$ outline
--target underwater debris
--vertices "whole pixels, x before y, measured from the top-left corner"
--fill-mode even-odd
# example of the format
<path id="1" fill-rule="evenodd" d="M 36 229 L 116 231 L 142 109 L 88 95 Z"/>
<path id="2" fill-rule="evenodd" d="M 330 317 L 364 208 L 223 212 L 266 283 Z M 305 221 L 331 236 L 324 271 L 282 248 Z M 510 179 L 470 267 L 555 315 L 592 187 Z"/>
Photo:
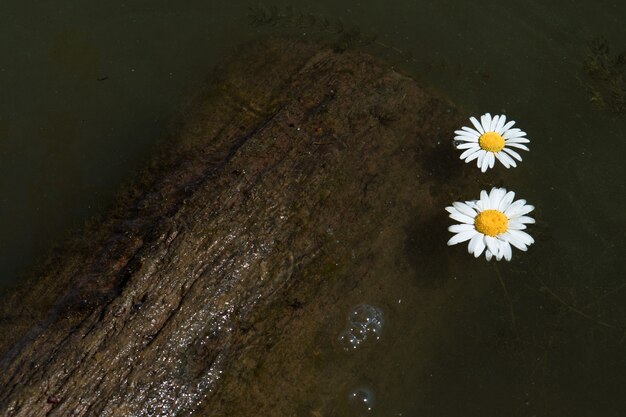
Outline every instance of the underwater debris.
<path id="1" fill-rule="evenodd" d="M 282 8 L 273 5 L 268 8 L 260 6 L 250 7 L 248 16 L 251 24 L 255 26 L 269 26 L 289 28 L 302 28 L 313 27 L 335 31 L 338 33 L 344 30 L 343 23 L 338 18 L 333 24 L 325 17 L 310 13 L 303 13 L 290 6 Z"/>
<path id="2" fill-rule="evenodd" d="M 626 110 L 626 50 L 616 55 L 612 55 L 608 40 L 601 38 L 596 38 L 590 42 L 586 52 L 583 64 L 583 69 L 587 79 L 584 83 L 589 95 L 589 101 L 594 105 L 601 109 L 609 111 L 613 113 L 619 113 L 623 114 Z"/>
<path id="3" fill-rule="evenodd" d="M 325 42 L 336 52 L 342 52 L 353 49 L 362 49 L 370 53 L 375 53 L 392 62 L 402 65 L 407 63 L 412 66 L 419 66 L 422 71 L 439 74 L 446 72 L 450 75 L 475 85 L 486 86 L 491 77 L 485 68 L 474 68 L 459 64 L 454 68 L 444 59 L 431 60 L 419 59 L 410 51 L 402 49 L 386 40 L 387 36 L 383 36 L 374 32 L 363 32 L 359 26 L 347 23 L 337 17 L 330 17 L 320 14 L 302 11 L 290 6 L 281 7 L 274 5 L 267 7 L 261 5 L 249 7 L 248 19 L 251 25 L 260 28 L 270 28 L 276 31 L 282 31 L 309 38 L 317 37 L 316 41 Z"/>
<path id="4" fill-rule="evenodd" d="M 323 15 L 300 11 L 290 6 L 280 7 L 273 5 L 269 7 L 258 6 L 250 7 L 248 16 L 251 25 L 258 27 L 268 26 L 283 29 L 308 30 L 308 34 L 319 33 L 333 36 L 332 47 L 339 52 L 359 47 L 376 46 L 400 55 L 406 61 L 416 61 L 412 54 L 379 40 L 377 33 L 363 33 L 358 25 L 349 25 L 339 18 L 330 18 Z"/>

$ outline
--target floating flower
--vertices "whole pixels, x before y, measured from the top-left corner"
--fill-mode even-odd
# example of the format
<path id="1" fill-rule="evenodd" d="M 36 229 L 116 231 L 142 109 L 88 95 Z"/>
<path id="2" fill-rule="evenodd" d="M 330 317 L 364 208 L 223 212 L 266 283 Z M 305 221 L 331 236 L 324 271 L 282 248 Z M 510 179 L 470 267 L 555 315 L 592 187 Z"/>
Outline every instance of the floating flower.
<path id="1" fill-rule="evenodd" d="M 512 255 L 511 245 L 525 252 L 528 246 L 534 243 L 534 239 L 527 233 L 523 231 L 527 224 L 535 223 L 534 219 L 525 215 L 535 209 L 532 205 L 528 205 L 524 199 L 513 201 L 515 193 L 502 188 L 493 187 L 489 194 L 483 190 L 480 194 L 480 201 L 454 202 L 452 206 L 446 207 L 449 217 L 462 223 L 450 226 L 448 230 L 456 234 L 447 242 L 448 246 L 464 242 L 469 240 L 468 251 L 478 258 L 484 251 L 488 262 L 494 255 L 498 261 L 503 258 L 510 262 Z"/>
<path id="2" fill-rule="evenodd" d="M 466 149 L 459 157 L 468 163 L 476 159 L 478 167 L 484 172 L 489 168 L 493 168 L 497 158 L 506 168 L 516 167 L 516 160 L 521 161 L 521 156 L 513 148 L 521 149 L 528 152 L 529 148 L 522 144 L 531 142 L 525 137 L 526 133 L 517 128 L 511 128 L 516 123 L 512 121 L 506 122 L 506 115 L 497 115 L 492 118 L 490 113 L 482 114 L 480 124 L 475 117 L 469 117 L 476 130 L 465 126 L 460 130 L 456 130 L 455 141 L 465 142 L 457 145 L 457 149 Z"/>

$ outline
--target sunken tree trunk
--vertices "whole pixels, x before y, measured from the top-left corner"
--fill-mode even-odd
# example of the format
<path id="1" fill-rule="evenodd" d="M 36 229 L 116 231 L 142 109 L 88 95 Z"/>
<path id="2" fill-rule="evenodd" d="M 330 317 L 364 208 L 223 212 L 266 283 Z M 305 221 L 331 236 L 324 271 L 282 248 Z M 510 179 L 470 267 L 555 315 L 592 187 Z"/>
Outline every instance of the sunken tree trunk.
<path id="1" fill-rule="evenodd" d="M 460 121 L 453 108 L 412 80 L 364 53 L 336 51 L 316 44 L 273 39 L 243 48 L 240 54 L 219 69 L 211 84 L 191 101 L 181 123 L 142 178 L 137 178 L 113 211 L 41 266 L 30 280 L 3 300 L 0 325 L 0 415 L 9 416 L 297 415 L 301 391 L 285 393 L 306 353 L 341 297 L 384 271 L 386 263 L 404 262 L 407 268 L 419 268 L 396 254 L 405 251 L 407 233 L 419 233 L 434 246 L 445 242 L 444 207 L 455 196 L 460 165 L 450 146 L 450 134 Z M 285 403 L 261 406 L 253 388 L 256 372 L 272 353 L 293 364 L 293 375 L 275 378 L 277 389 L 284 389 Z M 430 248 L 417 245 L 407 256 L 427 260 Z"/>

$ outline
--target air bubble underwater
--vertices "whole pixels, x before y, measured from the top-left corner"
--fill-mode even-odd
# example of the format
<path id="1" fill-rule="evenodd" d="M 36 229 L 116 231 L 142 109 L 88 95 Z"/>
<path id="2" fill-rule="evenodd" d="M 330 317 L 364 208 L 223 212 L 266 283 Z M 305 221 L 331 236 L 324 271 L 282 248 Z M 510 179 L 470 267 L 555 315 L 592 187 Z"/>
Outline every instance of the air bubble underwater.
<path id="1" fill-rule="evenodd" d="M 361 413 L 366 412 L 371 412 L 373 408 L 375 400 L 374 394 L 372 390 L 366 387 L 358 387 L 353 389 L 349 394 L 349 402 L 354 411 Z"/>
<path id="2" fill-rule="evenodd" d="M 382 310 L 374 306 L 366 304 L 362 304 L 355 307 L 348 315 L 346 326 L 337 339 L 340 347 L 347 352 L 353 351 L 359 348 L 368 340 L 379 340 L 382 333 L 382 329 L 384 325 L 384 319 Z"/>

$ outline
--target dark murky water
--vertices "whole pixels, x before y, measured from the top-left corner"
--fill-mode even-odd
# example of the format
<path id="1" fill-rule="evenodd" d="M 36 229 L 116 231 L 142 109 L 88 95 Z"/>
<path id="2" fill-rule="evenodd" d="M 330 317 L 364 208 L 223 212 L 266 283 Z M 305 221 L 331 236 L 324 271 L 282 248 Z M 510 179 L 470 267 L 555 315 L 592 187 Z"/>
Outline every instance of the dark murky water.
<path id="1" fill-rule="evenodd" d="M 396 282 L 380 297 L 356 302 L 382 306 L 385 329 L 371 354 L 385 357 L 377 367 L 364 363 L 351 388 L 337 394 L 345 415 L 530 416 L 626 416 L 626 375 L 625 192 L 626 110 L 620 106 L 618 71 L 592 80 L 585 69 L 597 62 L 618 66 L 617 54 L 626 50 L 626 2 L 612 1 L 385 1 L 293 1 L 279 4 L 279 16 L 288 4 L 307 14 L 342 20 L 346 26 L 359 26 L 363 35 L 378 34 L 371 47 L 407 72 L 432 84 L 471 114 L 507 112 L 531 137 L 531 150 L 517 169 L 506 173 L 507 186 L 536 206 L 537 225 L 530 230 L 537 242 L 527 254 L 514 253 L 513 262 L 494 266 L 467 256 L 461 247 L 433 249 L 433 259 L 441 263 L 442 270 Z M 187 1 L 183 3 L 134 0 L 90 6 L 70 0 L 31 2 L 5 0 L 0 7 L 0 166 L 0 286 L 15 282 L 20 272 L 69 231 L 110 204 L 114 189 L 140 165 L 182 101 L 236 45 L 261 33 L 284 30 L 297 36 L 316 36 L 325 30 L 315 25 L 300 25 L 277 17 L 278 26 L 253 27 L 248 20 L 250 2 Z M 418 294 L 422 289 L 451 280 L 477 283 L 479 296 L 470 291 L 451 321 L 432 320 L 438 328 L 414 327 L 415 320 L 425 321 Z M 610 49 L 590 56 L 590 41 L 603 37 Z M 422 354 L 431 359 L 427 364 L 417 360 Z"/>

